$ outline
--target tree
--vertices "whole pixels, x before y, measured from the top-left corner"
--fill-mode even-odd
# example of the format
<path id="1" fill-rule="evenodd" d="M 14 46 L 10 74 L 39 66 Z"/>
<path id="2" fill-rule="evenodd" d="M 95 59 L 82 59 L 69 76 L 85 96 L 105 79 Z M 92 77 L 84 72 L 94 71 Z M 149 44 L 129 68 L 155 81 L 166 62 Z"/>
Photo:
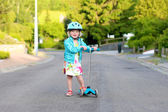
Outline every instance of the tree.
<path id="1" fill-rule="evenodd" d="M 64 31 L 64 25 L 59 23 L 53 22 L 55 23 L 51 23 L 45 24 L 43 25 L 42 28 L 44 35 L 48 37 L 48 36 L 52 38 L 54 38 L 60 40 L 64 38 L 64 33 L 65 29 Z"/>
<path id="2" fill-rule="evenodd" d="M 146 47 L 147 48 L 151 48 L 151 45 L 156 48 L 158 48 L 159 43 L 157 42 L 159 42 L 160 34 L 162 34 L 164 29 L 166 29 L 168 26 L 167 20 L 161 20 L 158 18 L 152 17 L 154 18 L 150 17 L 147 17 L 139 19 L 134 22 L 134 30 L 135 28 L 134 33 L 136 38 L 134 39 L 138 40 L 142 40 L 138 42 L 140 42 L 139 44 L 141 45 L 138 47 L 142 47 L 144 44 Z M 146 41 L 148 41 L 151 43 L 146 44 Z M 129 40 L 130 42 L 133 40 Z"/>
<path id="3" fill-rule="evenodd" d="M 86 39 L 88 44 L 96 44 L 101 45 L 101 41 L 106 38 L 106 36 L 109 31 L 109 27 L 110 26 L 106 25 L 94 24 L 96 25 L 91 26 L 93 25 L 87 27 L 89 28 L 87 29 L 88 33 L 88 37 Z"/>
<path id="4" fill-rule="evenodd" d="M 164 30 L 162 35 L 160 35 L 159 41 L 160 47 L 168 48 L 168 28 Z"/>
<path id="5" fill-rule="evenodd" d="M 33 37 L 33 31 L 35 30 L 31 29 L 35 27 L 28 26 L 35 21 L 33 20 L 34 14 L 34 0 L 0 0 L 0 30 L 1 30 L 14 38 L 15 38 L 20 41 L 25 42 L 26 42 L 27 47 L 30 48 L 30 46 L 33 42 L 32 43 Z M 29 51 L 31 49 L 28 49 L 28 53 Z M 6 41 L 8 41 L 7 39 Z"/>
<path id="6" fill-rule="evenodd" d="M 12 7 L 11 0 L 0 0 L 0 24 L 5 23 L 7 18 L 6 16 L 12 9 Z"/>
<path id="7" fill-rule="evenodd" d="M 97 41 L 103 40 L 106 36 L 107 34 L 107 32 L 101 32 L 105 37 L 102 37 L 102 34 L 99 35 L 100 31 L 99 33 L 93 33 L 86 27 L 93 27 L 97 26 L 97 24 L 101 25 L 102 27 L 105 26 L 110 25 L 108 24 L 113 23 L 120 19 L 120 15 L 123 11 L 124 10 L 128 9 L 131 5 L 131 0 L 83 0 L 81 3 L 80 9 L 75 12 L 70 13 L 68 17 L 73 20 L 80 22 L 87 31 L 86 35 L 92 37 L 88 37 L 88 38 L 99 36 L 97 38 L 99 40 Z M 98 30 L 100 27 L 98 28 L 93 28 L 91 29 L 96 29 Z M 92 30 L 92 31 L 96 31 L 96 30 Z"/>
<path id="8" fill-rule="evenodd" d="M 34 6 L 35 8 L 34 4 L 34 0 L 14 0 L 14 5 L 13 10 L 15 11 L 16 15 L 16 22 L 19 23 L 24 23 L 33 22 L 34 20 L 33 21 L 34 15 Z"/>
<path id="9" fill-rule="evenodd" d="M 129 7 L 123 10 L 121 14 L 120 15 L 120 19 L 115 21 L 116 22 L 111 22 L 110 25 L 110 32 L 112 32 L 113 36 L 114 34 L 117 39 L 117 37 L 121 37 L 124 35 L 122 34 L 133 32 L 134 28 L 133 29 L 134 24 L 133 24 L 135 20 L 135 19 L 131 17 L 135 15 L 135 13 L 134 9 L 136 5 L 136 1 L 134 1 L 129 3 Z"/>
<path id="10" fill-rule="evenodd" d="M 164 33 L 163 32 L 168 26 L 167 20 L 168 16 L 168 9 L 167 4 L 168 6 L 168 0 L 138 0 L 136 6 L 134 10 L 135 11 L 135 15 L 130 18 L 132 18 L 136 20 L 133 22 L 134 28 L 133 26 L 133 30 L 135 34 L 134 40 L 130 39 L 129 43 L 133 42 L 133 44 L 135 40 L 140 40 L 136 42 L 140 43 L 139 44 L 139 46 L 143 46 L 144 44 L 147 48 L 151 48 L 151 45 L 153 45 L 153 48 L 159 48 L 159 45 L 160 35 Z M 146 42 L 148 41 L 149 43 Z"/>
<path id="11" fill-rule="evenodd" d="M 161 19 L 166 19 L 168 15 L 168 6 L 167 8 L 168 4 L 168 1 L 166 0 L 139 0 L 135 9 L 136 13 L 135 18 L 139 18 L 150 17 L 157 17 Z"/>
<path id="12" fill-rule="evenodd" d="M 45 23 L 49 23 L 51 21 L 50 18 L 49 10 L 47 8 L 46 14 Z"/>

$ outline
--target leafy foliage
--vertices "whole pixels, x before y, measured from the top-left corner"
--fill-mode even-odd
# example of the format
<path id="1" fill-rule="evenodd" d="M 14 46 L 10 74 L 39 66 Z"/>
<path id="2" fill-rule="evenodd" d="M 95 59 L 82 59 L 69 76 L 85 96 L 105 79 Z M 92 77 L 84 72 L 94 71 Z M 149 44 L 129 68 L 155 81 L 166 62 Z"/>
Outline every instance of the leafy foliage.
<path id="1" fill-rule="evenodd" d="M 64 39 L 65 32 L 63 31 L 65 31 L 64 26 L 62 23 L 58 23 L 54 22 L 55 23 L 50 23 L 42 25 L 39 26 L 40 32 L 40 36 L 43 40 L 44 43 L 39 46 L 43 48 L 48 48 L 52 47 L 52 48 L 57 45 L 58 42 Z"/>
<path id="2" fill-rule="evenodd" d="M 44 43 L 39 45 L 41 46 L 39 47 L 44 48 L 52 48 L 56 45 L 56 41 L 55 43 L 54 40 L 52 38 L 48 37 L 49 38 L 44 38 L 43 42 L 44 40 Z"/>
<path id="3" fill-rule="evenodd" d="M 139 47 L 146 46 L 147 49 L 152 48 L 150 47 L 157 48 L 160 46 L 167 47 L 167 41 L 168 15 L 168 0 L 38 0 L 39 31 L 39 38 L 43 38 L 43 44 L 40 44 L 40 47 L 44 48 L 53 47 L 62 48 L 62 42 L 66 35 L 66 30 L 67 24 L 71 21 L 77 21 L 83 25 L 84 31 L 83 30 L 84 35 L 83 38 L 90 44 L 94 44 L 98 43 L 100 45 L 102 40 L 106 39 L 107 34 L 115 35 L 115 38 L 122 37 L 123 34 L 132 32 L 136 35 L 130 39 L 128 43 L 129 47 Z M 1 35 L 7 34 L 15 38 L 20 41 L 26 42 L 27 47 L 31 51 L 34 46 L 34 35 L 33 37 L 34 29 L 34 0 L 0 0 L 0 30 L 3 32 L 0 32 L 0 42 L 2 39 L 7 37 Z M 60 15 L 66 17 L 65 24 L 60 23 Z"/>
<path id="4" fill-rule="evenodd" d="M 136 36 L 129 40 L 129 43 L 130 47 L 138 47 L 146 46 L 146 48 L 151 48 L 152 45 L 154 49 L 155 48 L 159 48 L 160 42 L 163 42 L 164 39 L 166 43 L 166 39 L 164 38 L 162 37 L 166 37 L 165 32 L 163 35 L 163 31 L 168 27 L 168 8 L 167 6 L 168 0 L 147 0 L 149 1 L 143 0 L 139 0 L 136 5 L 134 9 L 135 13 L 135 15 L 130 18 L 132 18 L 134 19 L 132 31 L 133 31 L 135 35 Z M 162 43 L 162 45 L 166 45 L 164 44 Z"/>
<path id="5" fill-rule="evenodd" d="M 129 9 L 132 5 L 133 4 L 131 0 L 82 0 L 81 5 L 77 11 L 72 11 L 68 16 L 68 18 L 72 19 L 72 21 L 77 21 L 81 23 L 86 30 L 85 35 L 86 33 L 87 38 L 93 39 L 94 38 L 100 45 L 100 41 L 106 38 L 107 33 L 111 32 L 112 33 L 114 34 L 114 23 L 116 27 L 115 29 L 118 29 L 118 26 L 122 26 L 121 27 L 123 26 L 118 24 L 120 24 L 119 21 L 121 19 L 121 16 L 120 16 L 123 12 L 125 10 Z M 110 28 L 110 30 L 101 30 L 104 29 L 108 29 L 106 28 Z M 118 20 L 118 23 L 115 22 L 117 22 Z M 112 28 L 111 26 L 112 24 Z M 119 30 L 118 32 L 120 32 Z M 101 27 L 103 28 L 100 28 Z"/>
<path id="6" fill-rule="evenodd" d="M 63 16 L 65 17 L 66 16 L 65 12 L 61 11 L 56 11 L 45 10 L 41 11 L 41 13 L 39 15 L 39 19 L 38 17 L 39 21 L 39 24 L 45 24 L 49 22 L 55 22 L 59 23 L 60 21 L 60 17 Z"/>
<path id="7" fill-rule="evenodd" d="M 1 31 L 0 32 L 0 44 L 14 44 L 18 43 L 18 41 L 12 37 Z"/>
<path id="8" fill-rule="evenodd" d="M 10 57 L 10 56 L 9 52 L 1 51 L 0 52 L 0 59 L 5 59 Z"/>
<path id="9" fill-rule="evenodd" d="M 160 35 L 160 39 L 159 39 L 161 47 L 163 47 L 168 48 L 168 28 L 164 30 L 162 35 Z"/>

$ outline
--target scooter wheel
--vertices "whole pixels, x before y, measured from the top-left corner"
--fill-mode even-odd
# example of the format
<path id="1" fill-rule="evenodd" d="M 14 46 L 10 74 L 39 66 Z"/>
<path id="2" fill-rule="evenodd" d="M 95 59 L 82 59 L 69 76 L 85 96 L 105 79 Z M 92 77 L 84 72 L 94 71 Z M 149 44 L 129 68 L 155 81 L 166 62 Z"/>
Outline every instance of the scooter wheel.
<path id="1" fill-rule="evenodd" d="M 99 90 L 95 89 L 95 96 L 98 97 L 98 91 Z"/>
<path id="2" fill-rule="evenodd" d="M 83 96 L 84 92 L 83 89 L 80 89 L 80 97 Z"/>

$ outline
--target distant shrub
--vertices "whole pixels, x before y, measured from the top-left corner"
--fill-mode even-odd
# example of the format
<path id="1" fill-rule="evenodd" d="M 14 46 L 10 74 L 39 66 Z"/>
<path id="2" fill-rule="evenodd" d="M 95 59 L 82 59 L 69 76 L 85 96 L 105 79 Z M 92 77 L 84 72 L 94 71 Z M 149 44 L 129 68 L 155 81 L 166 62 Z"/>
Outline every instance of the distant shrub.
<path id="1" fill-rule="evenodd" d="M 140 47 L 146 46 L 144 47 L 149 48 L 152 46 L 153 46 L 153 44 L 155 40 L 156 39 L 152 36 L 150 35 L 144 35 L 146 36 L 142 36 L 139 41 Z"/>
<path id="2" fill-rule="evenodd" d="M 4 59 L 9 58 L 10 54 L 8 53 L 10 52 L 0 51 L 0 59 Z"/>
<path id="3" fill-rule="evenodd" d="M 54 47 L 54 48 L 59 49 L 64 49 L 64 43 L 62 42 L 58 42 Z"/>
<path id="4" fill-rule="evenodd" d="M 11 23 L 13 24 L 10 24 L 10 32 L 9 30 L 10 33 L 8 34 L 15 38 L 19 40 L 20 41 L 32 40 L 33 39 L 33 35 L 32 37 L 33 33 L 32 28 L 30 26 L 26 26 L 19 24 L 15 23 Z"/>
<path id="5" fill-rule="evenodd" d="M 0 44 L 14 44 L 18 42 L 17 39 L 14 38 L 9 35 L 8 35 L 5 33 L 1 31 L 0 32 Z"/>
<path id="6" fill-rule="evenodd" d="M 55 44 L 56 46 L 56 42 L 54 42 L 54 40 L 52 38 L 48 37 L 44 39 L 42 44 L 39 44 L 39 47 L 42 48 L 54 48 Z"/>
<path id="7" fill-rule="evenodd" d="M 0 32 L 0 39 L 4 39 L 5 37 L 5 33 L 1 31 Z"/>
<path id="8" fill-rule="evenodd" d="M 168 48 L 168 28 L 162 32 L 165 32 L 160 36 L 159 41 L 159 43 L 161 46 L 162 47 Z"/>

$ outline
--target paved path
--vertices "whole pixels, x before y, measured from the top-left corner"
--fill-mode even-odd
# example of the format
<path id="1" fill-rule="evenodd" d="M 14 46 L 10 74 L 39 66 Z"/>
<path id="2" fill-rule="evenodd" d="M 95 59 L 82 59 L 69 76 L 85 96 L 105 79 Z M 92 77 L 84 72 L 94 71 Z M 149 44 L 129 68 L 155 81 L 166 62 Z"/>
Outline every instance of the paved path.
<path id="1" fill-rule="evenodd" d="M 22 68 L 28 64 L 31 64 L 37 62 L 41 60 L 44 60 L 46 57 L 44 53 L 43 52 L 39 52 L 40 56 L 35 56 L 27 54 L 22 53 L 18 53 L 14 54 L 15 53 L 10 54 L 10 58 L 6 59 L 0 59 L 0 72 L 7 72 L 12 70 L 13 69 L 17 69 Z"/>
<path id="2" fill-rule="evenodd" d="M 168 76 L 152 70 L 146 67 L 134 62 L 128 61 L 108 55 L 102 55 L 98 54 L 92 55 L 91 87 L 99 89 L 99 98 L 91 97 L 78 97 L 77 92 L 79 86 L 75 78 L 73 80 L 73 86 L 74 96 L 70 97 L 66 97 L 64 94 L 66 91 L 66 77 L 62 73 L 63 56 L 63 52 L 53 52 L 49 54 L 55 55 L 54 59 L 46 63 L 28 67 L 24 69 L 13 72 L 6 73 L 0 74 L 0 108 L 1 112 L 168 112 Z M 88 77 L 87 73 L 88 69 L 88 64 L 89 56 L 86 54 L 84 54 L 83 61 L 83 69 L 85 72 L 85 82 L 88 83 Z"/>

